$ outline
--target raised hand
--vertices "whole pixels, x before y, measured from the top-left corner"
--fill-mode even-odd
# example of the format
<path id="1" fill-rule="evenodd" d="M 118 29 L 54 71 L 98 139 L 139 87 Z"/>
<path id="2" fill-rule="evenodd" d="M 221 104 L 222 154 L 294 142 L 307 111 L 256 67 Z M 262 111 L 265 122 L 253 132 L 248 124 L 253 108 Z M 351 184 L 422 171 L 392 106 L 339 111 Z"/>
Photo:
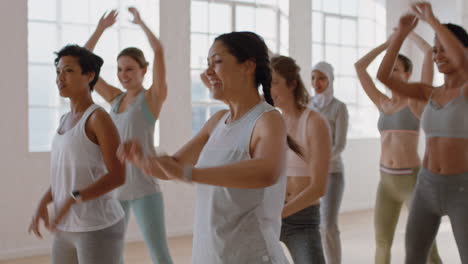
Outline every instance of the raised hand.
<path id="1" fill-rule="evenodd" d="M 428 23 L 435 21 L 437 19 L 434 14 L 430 3 L 425 1 L 423 2 L 418 2 L 411 5 L 411 8 L 412 10 L 418 18 Z"/>
<path id="2" fill-rule="evenodd" d="M 40 224 L 40 220 L 42 220 L 43 221 L 46 228 L 49 229 L 49 217 L 48 213 L 47 206 L 39 206 L 39 207 L 32 218 L 31 222 L 28 229 L 28 233 L 29 233 L 33 232 L 37 237 L 42 238 L 42 234 L 41 234 L 39 226 Z"/>
<path id="3" fill-rule="evenodd" d="M 408 34 L 416 27 L 418 22 L 418 19 L 414 14 L 408 13 L 400 17 L 400 18 L 397 30 L 401 33 Z"/>
<path id="4" fill-rule="evenodd" d="M 133 7 L 129 7 L 128 10 L 133 16 L 133 19 L 130 21 L 133 23 L 139 25 L 143 23 L 143 22 L 137 9 Z"/>
<path id="5" fill-rule="evenodd" d="M 104 30 L 112 26 L 116 21 L 116 19 L 118 15 L 118 11 L 114 9 L 115 10 L 111 10 L 108 14 L 107 12 L 103 14 L 103 15 L 100 19 L 98 24 L 98 28 L 99 28 L 102 30 Z"/>

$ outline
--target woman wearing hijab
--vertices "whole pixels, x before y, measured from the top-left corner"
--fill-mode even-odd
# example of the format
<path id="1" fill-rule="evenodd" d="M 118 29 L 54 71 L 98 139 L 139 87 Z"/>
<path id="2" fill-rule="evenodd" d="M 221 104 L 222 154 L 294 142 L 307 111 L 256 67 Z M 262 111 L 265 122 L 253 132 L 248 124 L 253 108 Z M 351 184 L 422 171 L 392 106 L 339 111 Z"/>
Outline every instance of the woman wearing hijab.
<path id="1" fill-rule="evenodd" d="M 310 102 L 309 107 L 319 112 L 328 120 L 332 136 L 332 157 L 330 167 L 326 194 L 322 197 L 321 204 L 321 228 L 323 245 L 327 262 L 325 263 L 337 264 L 341 263 L 341 245 L 338 226 L 338 215 L 343 195 L 344 187 L 344 169 L 341 154 L 345 147 L 348 127 L 348 113 L 346 105 L 333 96 L 333 83 L 334 79 L 333 68 L 328 62 L 319 62 L 312 68 L 312 83 L 315 93 Z"/>

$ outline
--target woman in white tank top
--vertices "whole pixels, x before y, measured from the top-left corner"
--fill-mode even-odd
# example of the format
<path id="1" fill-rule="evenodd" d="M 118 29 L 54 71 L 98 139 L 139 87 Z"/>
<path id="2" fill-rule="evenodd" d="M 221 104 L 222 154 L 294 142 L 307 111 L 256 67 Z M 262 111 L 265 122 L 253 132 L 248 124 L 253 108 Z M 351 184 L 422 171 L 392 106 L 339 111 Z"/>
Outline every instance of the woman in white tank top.
<path id="1" fill-rule="evenodd" d="M 287 137 L 284 121 L 280 113 L 274 109 L 270 94 L 271 74 L 266 44 L 258 35 L 250 32 L 232 32 L 217 37 L 210 49 L 208 57 L 209 67 L 205 74 L 210 84 L 209 88 L 213 97 L 226 103 L 230 109 L 219 111 L 209 120 L 197 135 L 172 156 L 158 157 L 146 157 L 139 153 L 139 144 L 135 142 L 128 142 L 122 146 L 120 157 L 130 160 L 157 177 L 161 168 L 166 178 L 182 180 L 197 183 L 197 194 L 192 263 L 196 264 L 287 263 L 279 241 L 282 208 L 284 203 L 286 179 L 284 172 Z M 266 101 L 263 101 L 257 89 L 261 83 Z"/>
<path id="2" fill-rule="evenodd" d="M 124 227 L 123 223 L 124 213 L 119 203 L 110 192 L 125 182 L 123 166 L 117 158 L 116 151 L 120 141 L 117 130 L 108 114 L 93 102 L 91 92 L 98 78 L 103 60 L 89 51 L 79 46 L 67 46 L 58 52 L 55 62 L 57 73 L 56 80 L 60 95 L 70 99 L 71 111 L 62 116 L 59 127 L 52 143 L 51 156 L 51 186 L 41 200 L 31 223 L 29 230 L 33 232 L 40 237 L 39 224 L 41 219 L 47 228 L 55 233 L 52 254 L 52 263 L 84 263 L 119 263 L 121 256 Z M 49 220 L 47 205 L 52 202 L 55 209 L 55 217 Z"/>
<path id="3" fill-rule="evenodd" d="M 287 154 L 286 174 L 287 180 L 286 197 L 282 215 L 283 219 L 281 234 L 281 239 L 287 246 L 295 263 L 325 264 L 320 231 L 320 198 L 325 194 L 331 159 L 331 134 L 329 128 L 328 121 L 317 112 L 308 108 L 309 96 L 300 76 L 300 68 L 292 58 L 282 56 L 272 57 L 271 66 L 273 70 L 272 87 L 272 97 L 277 107 L 281 110 L 286 123 L 287 132 L 302 148 L 302 158 L 288 149 Z"/>

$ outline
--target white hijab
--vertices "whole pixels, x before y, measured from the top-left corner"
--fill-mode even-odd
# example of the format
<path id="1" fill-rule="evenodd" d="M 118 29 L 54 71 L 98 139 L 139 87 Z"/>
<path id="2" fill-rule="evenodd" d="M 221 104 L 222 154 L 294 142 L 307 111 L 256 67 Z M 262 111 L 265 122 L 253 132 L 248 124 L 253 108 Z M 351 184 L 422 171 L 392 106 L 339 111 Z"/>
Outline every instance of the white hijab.
<path id="1" fill-rule="evenodd" d="M 313 106 L 319 109 L 322 109 L 327 106 L 331 102 L 334 97 L 333 93 L 334 93 L 333 87 L 334 77 L 333 69 L 332 65 L 326 62 L 323 61 L 318 63 L 312 68 L 312 72 L 315 71 L 319 71 L 328 77 L 328 86 L 324 92 L 317 94 L 315 94 L 312 98 L 311 102 Z"/>

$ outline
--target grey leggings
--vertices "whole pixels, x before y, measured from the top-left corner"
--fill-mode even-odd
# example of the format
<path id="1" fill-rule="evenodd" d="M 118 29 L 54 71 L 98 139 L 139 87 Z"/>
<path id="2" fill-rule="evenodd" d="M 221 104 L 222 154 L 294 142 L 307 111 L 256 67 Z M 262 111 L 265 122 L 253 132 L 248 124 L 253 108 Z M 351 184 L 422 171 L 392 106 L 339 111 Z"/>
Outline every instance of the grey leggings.
<path id="1" fill-rule="evenodd" d="M 124 236 L 124 218 L 116 224 L 104 229 L 90 232 L 66 232 L 57 230 L 54 238 L 52 250 L 52 264 L 119 264 L 122 257 L 122 251 Z"/>
<path id="2" fill-rule="evenodd" d="M 325 262 L 321 241 L 321 237 L 319 229 L 320 219 L 320 205 L 312 205 L 288 217 L 283 219 L 282 223 L 280 240 L 285 243 L 295 264 L 324 264 Z"/>
<path id="3" fill-rule="evenodd" d="M 320 227 L 322 238 L 322 242 L 326 258 L 328 264 L 341 264 L 341 249 L 340 232 L 338 226 L 338 217 L 343 195 L 345 183 L 343 172 L 336 172 L 334 173 L 330 173 L 328 180 L 326 193 L 321 200 L 321 222 Z"/>
<path id="4" fill-rule="evenodd" d="M 428 258 L 429 251 L 436 235 L 441 221 L 441 217 L 445 215 L 449 217 L 462 263 L 468 264 L 468 230 L 467 226 L 468 222 L 468 172 L 459 174 L 449 175 L 442 175 L 431 172 L 423 167 L 419 173 L 410 210 L 406 231 L 406 264 L 425 264 Z"/>

